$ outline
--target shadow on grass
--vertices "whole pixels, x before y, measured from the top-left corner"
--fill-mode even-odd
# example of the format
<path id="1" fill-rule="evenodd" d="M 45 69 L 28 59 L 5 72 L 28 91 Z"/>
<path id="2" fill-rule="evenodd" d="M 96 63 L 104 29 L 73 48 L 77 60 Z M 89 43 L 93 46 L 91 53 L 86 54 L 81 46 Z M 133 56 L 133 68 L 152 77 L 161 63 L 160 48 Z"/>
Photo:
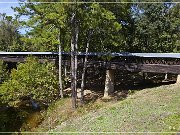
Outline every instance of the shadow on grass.
<path id="1" fill-rule="evenodd" d="M 115 82 L 114 92 L 111 96 L 112 98 L 110 99 L 118 101 L 125 99 L 129 94 L 133 94 L 135 91 L 139 91 L 147 88 L 151 88 L 158 87 L 164 85 L 168 85 L 176 83 L 176 75 L 171 75 L 171 73 L 168 77 L 168 80 L 164 80 L 164 78 L 165 74 L 160 74 L 148 73 L 146 76 L 146 78 L 140 73 L 122 72 L 124 73 L 115 73 Z M 98 79 L 98 76 L 92 78 L 88 77 L 85 89 L 91 91 L 91 93 L 88 93 L 84 98 L 86 103 L 93 102 L 94 102 L 98 99 L 100 99 L 102 98 L 104 93 L 104 89 L 105 75 L 102 76 L 102 73 L 101 75 Z"/>

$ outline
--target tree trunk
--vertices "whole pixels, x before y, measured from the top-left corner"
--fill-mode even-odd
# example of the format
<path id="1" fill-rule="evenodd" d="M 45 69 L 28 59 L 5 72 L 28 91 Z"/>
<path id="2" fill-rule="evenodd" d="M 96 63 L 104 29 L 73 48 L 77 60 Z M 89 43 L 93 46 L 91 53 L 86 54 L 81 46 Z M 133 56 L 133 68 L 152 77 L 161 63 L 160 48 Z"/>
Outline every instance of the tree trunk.
<path id="1" fill-rule="evenodd" d="M 74 83 L 75 87 L 75 92 L 76 94 L 75 95 L 77 100 L 77 70 L 78 58 L 77 54 L 78 48 L 77 41 L 78 43 L 78 38 L 79 30 L 78 26 L 76 26 L 75 31 L 75 47 L 74 45 L 75 49 L 75 83 L 74 81 L 75 85 Z M 77 25 L 77 24 L 76 23 L 76 25 Z"/>
<path id="2" fill-rule="evenodd" d="M 76 97 L 75 94 L 76 96 L 75 89 L 75 62 L 74 47 L 74 39 L 72 38 L 74 38 L 72 34 L 71 45 L 71 83 L 72 97 L 72 107 L 75 108 L 76 108 Z"/>
<path id="3" fill-rule="evenodd" d="M 60 95 L 62 99 L 63 97 L 63 91 L 62 78 L 62 58 L 61 49 L 61 45 L 59 45 L 59 83 Z"/>
<path id="4" fill-rule="evenodd" d="M 64 68 L 64 77 L 67 78 L 67 67 L 65 63 Z"/>
<path id="5" fill-rule="evenodd" d="M 89 50 L 89 45 L 90 37 L 90 33 L 88 36 L 86 47 L 86 54 L 85 55 L 83 68 L 81 82 L 81 104 L 84 104 L 84 94 L 85 80 L 85 75 L 87 66 L 87 62 L 88 56 L 87 54 Z"/>
<path id="6" fill-rule="evenodd" d="M 109 97 L 110 94 L 113 94 L 114 90 L 114 70 L 106 70 L 106 77 L 105 84 L 104 97 Z"/>
<path id="7" fill-rule="evenodd" d="M 78 39 L 79 29 L 76 18 L 75 17 L 76 14 L 73 14 L 71 21 L 73 22 L 71 22 L 72 24 L 72 29 L 71 34 L 72 32 L 71 45 L 71 82 L 72 98 L 72 107 L 75 109 L 77 105 L 77 100 L 76 102 L 77 96 L 77 88 L 76 90 L 77 84 L 77 45 Z"/>
<path id="8" fill-rule="evenodd" d="M 61 51 L 62 53 L 61 42 L 61 37 L 60 32 L 61 32 L 59 29 L 59 34 L 58 41 L 59 39 L 59 44 L 58 49 L 59 47 L 59 54 L 58 52 L 59 58 L 59 95 L 60 93 L 59 97 L 60 95 L 62 99 L 63 97 L 63 91 L 62 78 L 62 56 Z"/>

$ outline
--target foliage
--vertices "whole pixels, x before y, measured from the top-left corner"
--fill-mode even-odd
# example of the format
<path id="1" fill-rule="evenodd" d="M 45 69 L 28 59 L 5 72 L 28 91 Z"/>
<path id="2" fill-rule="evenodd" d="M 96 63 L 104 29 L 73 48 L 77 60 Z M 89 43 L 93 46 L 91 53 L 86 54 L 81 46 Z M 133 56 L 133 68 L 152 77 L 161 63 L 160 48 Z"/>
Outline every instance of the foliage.
<path id="1" fill-rule="evenodd" d="M 20 8 L 15 8 L 19 15 L 25 15 L 29 16 L 29 20 L 27 22 L 23 22 L 24 26 L 30 27 L 31 31 L 28 32 L 26 36 L 22 38 L 23 42 L 25 43 L 24 50 L 43 51 L 57 51 L 57 44 L 59 44 L 58 37 L 60 33 L 61 36 L 60 43 L 64 51 L 70 51 L 70 43 L 73 35 L 72 32 L 73 26 L 72 28 L 71 20 L 75 11 L 76 13 L 76 20 L 79 28 L 78 47 L 78 51 L 85 51 L 87 41 L 89 40 L 90 44 L 89 51 L 108 52 L 118 52 L 122 51 L 135 52 L 177 52 L 179 47 L 179 38 L 179 29 L 178 25 L 180 20 L 179 14 L 179 4 L 167 3 L 165 4 L 166 0 L 161 1 L 165 3 L 149 3 L 145 4 L 129 3 L 118 4 L 88 3 L 69 4 L 55 3 L 35 3 L 37 4 L 30 3 L 22 4 Z M 167 2 L 173 2 L 171 0 Z M 126 0 L 121 0 L 126 2 Z"/>
<path id="2" fill-rule="evenodd" d="M 0 61 L 0 83 L 1 83 L 6 80 L 8 79 L 9 75 L 9 74 L 6 69 L 6 65 L 1 59 Z"/>
<path id="3" fill-rule="evenodd" d="M 80 23 L 80 33 L 79 40 L 78 44 L 81 49 L 83 49 L 79 51 L 85 51 L 86 44 L 87 40 L 90 40 L 90 46 L 89 51 L 104 52 L 113 51 L 118 49 L 121 48 L 121 36 L 120 31 L 122 27 L 120 22 L 118 21 L 115 13 L 110 10 L 105 6 L 98 3 L 93 3 L 91 4 L 83 4 L 79 6 L 78 10 L 79 16 L 78 20 Z"/>
<path id="4" fill-rule="evenodd" d="M 19 25 L 19 23 L 17 19 L 13 19 L 12 16 L 8 16 L 4 13 L 5 14 L 0 14 L 0 51 L 18 51 L 22 48 L 21 47 L 22 42 L 20 40 L 21 36 L 18 31 Z"/>
<path id="5" fill-rule="evenodd" d="M 63 44 L 67 44 L 65 43 L 70 40 L 67 39 L 66 31 L 68 30 L 68 28 L 64 28 L 67 23 L 65 24 L 67 12 L 63 9 L 66 8 L 62 5 L 64 4 L 56 3 L 50 4 L 52 3 L 46 4 L 41 3 L 35 4 L 31 3 L 27 3 L 25 4 L 21 4 L 21 7 L 17 7 L 13 10 L 17 11 L 19 16 L 24 15 L 29 16 L 29 20 L 28 21 L 24 21 L 23 20 L 22 25 L 31 29 L 31 30 L 27 32 L 26 36 L 23 37 L 22 40 L 24 43 L 23 50 L 28 51 L 57 51 L 59 42 L 58 40 L 59 34 L 64 34 L 62 35 L 66 36 Z M 59 30 L 62 29 L 61 31 Z"/>
<path id="6" fill-rule="evenodd" d="M 76 4 L 47 3 L 49 4 L 39 3 L 35 4 L 29 3 L 20 5 L 22 6 L 15 8 L 19 15 L 25 15 L 29 16 L 29 20 L 23 23 L 23 25 L 31 28 L 31 31 L 28 32 L 26 36 L 22 38 L 26 45 L 27 46 L 25 50 L 44 51 L 53 51 L 57 50 L 57 44 L 59 44 L 58 37 L 60 33 L 61 37 L 60 41 L 64 51 L 70 51 L 70 44 L 72 36 L 73 36 L 72 31 L 73 27 L 71 21 L 74 11 L 76 11 L 76 20 L 78 23 L 79 30 L 78 51 L 84 51 L 86 44 L 89 31 L 91 31 L 92 35 L 91 44 L 96 44 L 96 46 L 92 45 L 90 48 L 90 51 L 104 51 L 113 50 L 117 49 L 117 46 L 121 46 L 120 42 L 122 38 L 120 32 L 121 27 L 121 23 L 117 20 L 116 15 L 105 6 L 98 3 L 91 3 L 89 4 L 83 3 L 75 5 Z"/>
<path id="7" fill-rule="evenodd" d="M 55 73 L 55 67 L 50 63 L 46 61 L 45 63 L 39 63 L 37 59 L 32 57 L 28 57 L 25 64 L 22 63 L 17 66 L 17 70 L 13 69 L 10 76 L 10 79 L 3 83 L 1 87 L 0 88 L 0 92 L 2 95 L 1 100 L 5 102 L 13 103 L 18 100 L 25 96 L 29 96 L 33 98 L 35 100 L 39 100 L 46 103 L 49 103 L 56 99 L 58 95 L 58 86 L 57 77 Z"/>
<path id="8" fill-rule="evenodd" d="M 180 22 L 180 14 L 178 10 L 177 12 L 177 8 L 178 4 L 166 3 L 161 3 L 155 4 L 157 3 L 152 3 L 150 4 L 134 4 L 133 11 L 134 25 L 133 37 L 134 37 L 133 41 L 129 49 L 130 49 L 131 52 L 132 50 L 140 52 L 172 52 L 175 50 L 177 43 L 179 30 L 178 26 Z"/>
<path id="9" fill-rule="evenodd" d="M 76 11 L 76 20 L 79 28 L 78 47 L 78 51 L 85 51 L 87 40 L 90 44 L 89 51 L 110 52 L 118 52 L 122 51 L 135 52 L 178 52 L 179 48 L 179 25 L 180 19 L 179 4 L 167 3 L 165 2 L 173 2 L 173 0 L 161 0 L 162 3 L 148 3 L 144 4 L 134 3 L 112 4 L 108 3 L 95 3 L 91 0 L 89 0 L 90 3 L 80 3 L 76 4 L 60 3 L 41 3 L 45 0 L 39 0 L 39 3 L 35 3 L 32 3 L 36 0 L 29 0 L 31 3 L 21 3 L 19 7 L 15 7 L 14 10 L 17 11 L 17 17 L 24 15 L 30 19 L 21 22 L 21 25 L 30 29 L 24 36 L 20 36 L 18 32 L 19 24 L 20 26 L 18 19 L 13 19 L 12 17 L 2 14 L 0 24 L 2 26 L 0 32 L 0 49 L 8 51 L 20 50 L 25 51 L 58 51 L 57 45 L 61 43 L 63 51 L 70 51 L 70 45 L 73 34 L 72 31 L 73 27 L 71 21 L 74 14 Z M 118 0 L 115 2 L 131 2 L 131 0 Z M 63 2 L 60 0 L 52 0 L 52 2 Z M 57 40 L 60 34 L 60 41 Z M 80 2 L 85 2 L 81 0 Z"/>
<path id="10" fill-rule="evenodd" d="M 10 108 L 5 108 L 5 110 L 1 110 L 0 119 L 0 131 L 3 132 L 14 132 L 19 130 L 22 123 L 20 120 L 20 117 L 18 115 L 18 111 L 16 109 Z"/>

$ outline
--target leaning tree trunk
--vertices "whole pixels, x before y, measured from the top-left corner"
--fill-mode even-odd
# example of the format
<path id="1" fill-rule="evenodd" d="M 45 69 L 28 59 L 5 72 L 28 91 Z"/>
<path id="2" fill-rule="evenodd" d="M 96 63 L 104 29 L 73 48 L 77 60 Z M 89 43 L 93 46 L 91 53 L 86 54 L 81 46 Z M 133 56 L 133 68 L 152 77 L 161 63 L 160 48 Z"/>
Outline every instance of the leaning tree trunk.
<path id="1" fill-rule="evenodd" d="M 89 50 L 89 45 L 90 37 L 90 33 L 89 33 L 86 46 L 86 54 L 85 55 L 83 68 L 81 82 L 81 104 L 84 104 L 84 94 L 85 80 L 85 75 L 87 66 L 87 62 L 88 56 L 87 54 Z"/>

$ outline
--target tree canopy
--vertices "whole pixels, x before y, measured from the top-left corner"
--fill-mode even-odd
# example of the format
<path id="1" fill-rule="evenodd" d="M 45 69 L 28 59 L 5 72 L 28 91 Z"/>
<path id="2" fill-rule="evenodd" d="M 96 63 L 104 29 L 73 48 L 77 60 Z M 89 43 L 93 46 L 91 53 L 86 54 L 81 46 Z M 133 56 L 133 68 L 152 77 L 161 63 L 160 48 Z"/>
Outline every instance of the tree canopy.
<path id="1" fill-rule="evenodd" d="M 10 105 L 14 105 L 15 101 L 18 101 L 25 96 L 26 97 L 31 97 L 32 99 L 46 103 L 50 103 L 55 99 L 57 99 L 58 95 L 58 82 L 56 74 L 55 67 L 50 63 L 49 62 L 41 63 L 38 62 L 38 59 L 31 57 L 27 58 L 27 59 L 26 63 L 21 63 L 17 66 L 17 70 L 13 69 L 10 75 L 10 78 L 3 83 L 0 87 L 0 92 L 3 96 L 0 97 L 1 101 L 5 102 L 9 102 Z"/>
<path id="2" fill-rule="evenodd" d="M 93 52 L 180 52 L 180 43 L 179 39 L 180 35 L 180 7 L 179 3 L 172 3 L 174 0 L 160 0 L 159 3 L 136 3 L 136 1 L 128 0 L 116 0 L 117 3 L 103 3 L 92 0 L 85 1 L 81 0 L 69 3 L 69 0 L 63 1 L 64 3 L 60 0 L 51 0 L 51 2 L 44 0 L 27 0 L 27 3 L 21 3 L 19 7 L 15 7 L 14 9 L 17 13 L 15 18 L 8 16 L 5 14 L 0 14 L 0 51 L 58 51 L 58 45 L 60 45 L 62 51 L 71 52 L 69 51 L 82 52 L 88 51 Z M 23 93 L 28 94 L 28 91 L 38 92 L 34 97 L 41 100 L 44 96 L 45 100 L 49 95 L 53 97 L 52 93 L 46 93 L 44 90 L 56 92 L 55 87 L 50 85 L 50 83 L 55 84 L 57 80 L 51 69 L 52 65 L 45 64 L 45 67 L 37 64 L 37 61 L 33 60 L 33 64 L 29 61 L 25 64 L 20 64 L 17 70 L 12 71 L 10 79 L 1 86 L 2 90 L 12 95 L 14 91 L 17 91 L 15 98 L 22 96 L 17 89 L 21 88 Z M 19 33 L 20 27 L 31 28 L 23 35 Z M 72 69 L 77 69 L 77 61 L 74 59 Z M 20 16 L 27 16 L 28 20 L 20 21 Z M 40 85 L 44 86 L 42 91 L 46 94 L 39 94 Z M 37 79 L 32 80 L 30 76 L 38 76 Z M 6 96 L 7 100 L 13 100 L 12 97 Z M 49 80 L 45 80 L 45 76 L 49 75 Z M 39 72 L 35 74 L 36 66 Z M 75 73 L 73 79 L 77 79 Z M 23 81 L 24 82 L 20 85 L 19 81 Z M 37 84 L 32 86 L 32 83 Z M 42 2 L 49 2 L 47 3 L 40 3 Z"/>
<path id="3" fill-rule="evenodd" d="M 20 50 L 22 44 L 20 39 L 21 37 L 21 36 L 18 30 L 19 26 L 19 23 L 17 19 L 13 19 L 12 16 L 8 16 L 4 13 L 0 14 L 0 51 L 16 51 Z"/>
<path id="4" fill-rule="evenodd" d="M 0 47 L 1 51 L 58 51 L 58 44 L 61 44 L 63 51 L 70 51 L 70 46 L 72 35 L 72 30 L 73 28 L 72 21 L 74 14 L 79 29 L 78 40 L 78 51 L 85 51 L 87 40 L 90 42 L 89 51 L 104 52 L 120 52 L 124 51 L 133 52 L 178 52 L 179 40 L 179 26 L 180 20 L 179 3 L 170 3 L 174 0 L 161 0 L 162 3 L 100 3 L 89 0 L 90 3 L 87 3 L 82 0 L 75 3 L 61 3 L 61 0 L 54 0 L 50 1 L 58 3 L 41 3 L 42 2 L 47 2 L 43 0 L 35 1 L 37 0 L 27 0 L 31 3 L 21 3 L 19 7 L 15 7 L 14 9 L 17 13 L 17 17 L 13 18 L 4 14 L 0 14 Z M 21 35 L 18 30 L 22 26 L 30 29 L 25 35 Z M 18 16 L 28 16 L 28 19 L 24 21 L 19 21 Z M 119 0 L 115 2 L 134 2 L 130 0 Z M 60 35 L 60 41 L 57 39 Z M 69 2 L 68 0 L 62 2 Z"/>

